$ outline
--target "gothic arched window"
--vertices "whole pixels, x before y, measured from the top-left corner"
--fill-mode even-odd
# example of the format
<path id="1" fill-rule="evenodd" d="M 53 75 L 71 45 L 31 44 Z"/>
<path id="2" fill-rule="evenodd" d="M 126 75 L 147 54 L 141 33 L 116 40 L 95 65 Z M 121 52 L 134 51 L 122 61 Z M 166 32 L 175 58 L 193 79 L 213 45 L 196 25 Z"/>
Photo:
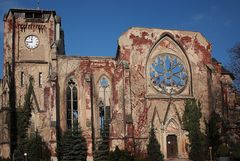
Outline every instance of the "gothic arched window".
<path id="1" fill-rule="evenodd" d="M 109 81 L 106 76 L 102 76 L 99 81 L 99 97 L 100 101 L 98 106 L 100 125 L 100 129 L 103 129 L 106 123 L 107 125 L 110 118 L 110 103 L 109 105 L 110 97 L 110 86 Z"/>
<path id="2" fill-rule="evenodd" d="M 187 83 L 188 74 L 185 66 L 181 59 L 175 55 L 166 53 L 164 54 L 160 54 L 155 57 L 150 65 L 150 80 L 153 86 L 159 91 L 163 94 L 177 94 L 183 91 Z"/>
<path id="3" fill-rule="evenodd" d="M 74 123 L 74 122 L 78 122 L 78 102 L 77 97 L 78 99 L 77 94 L 77 85 L 73 79 L 70 79 L 67 84 L 66 93 L 66 100 L 67 116 L 67 128 L 72 128 Z"/>

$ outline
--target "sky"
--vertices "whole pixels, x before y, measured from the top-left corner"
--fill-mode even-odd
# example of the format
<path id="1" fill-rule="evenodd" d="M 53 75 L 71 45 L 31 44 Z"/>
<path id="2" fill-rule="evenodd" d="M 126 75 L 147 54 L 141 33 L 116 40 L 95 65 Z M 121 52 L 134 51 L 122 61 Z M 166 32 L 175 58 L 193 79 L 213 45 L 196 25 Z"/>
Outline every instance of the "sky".
<path id="1" fill-rule="evenodd" d="M 110 56 L 115 57 L 117 49 L 117 41 L 121 34 L 128 30 L 128 28 L 133 27 L 159 28 L 164 29 L 187 30 L 201 32 L 212 45 L 212 55 L 226 67 L 229 63 L 229 49 L 233 47 L 236 43 L 240 42 L 240 0 L 159 0 L 74 0 L 0 0 L 0 14 L 2 18 L 0 20 L 0 64 L 3 64 L 3 15 L 11 8 L 27 8 L 36 9 L 38 6 L 40 9 L 55 10 L 62 19 L 62 27 L 64 31 L 65 39 L 65 47 L 66 55 L 93 56 Z M 2 70 L 2 65 L 0 65 L 0 73 Z"/>

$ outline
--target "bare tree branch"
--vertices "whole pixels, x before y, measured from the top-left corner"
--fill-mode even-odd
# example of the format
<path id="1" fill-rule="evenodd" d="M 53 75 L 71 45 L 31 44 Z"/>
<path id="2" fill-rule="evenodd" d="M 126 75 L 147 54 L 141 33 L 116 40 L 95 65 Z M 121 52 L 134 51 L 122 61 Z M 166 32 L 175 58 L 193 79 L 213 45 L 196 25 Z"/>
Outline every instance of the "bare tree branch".
<path id="1" fill-rule="evenodd" d="M 232 48 L 229 50 L 230 54 L 230 69 L 231 71 L 234 75 L 235 76 L 234 85 L 239 92 L 240 90 L 240 42 L 238 43 L 236 43 L 233 48 Z"/>

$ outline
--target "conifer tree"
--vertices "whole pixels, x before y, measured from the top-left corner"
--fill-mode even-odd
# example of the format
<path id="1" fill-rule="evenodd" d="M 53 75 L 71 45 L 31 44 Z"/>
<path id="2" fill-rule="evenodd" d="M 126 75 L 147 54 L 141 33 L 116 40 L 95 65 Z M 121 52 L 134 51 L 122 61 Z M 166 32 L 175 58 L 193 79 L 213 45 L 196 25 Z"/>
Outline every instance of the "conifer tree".
<path id="1" fill-rule="evenodd" d="M 219 147 L 221 142 L 220 141 L 220 135 L 219 128 L 217 124 L 218 124 L 220 120 L 220 116 L 214 111 L 213 111 L 210 116 L 210 118 L 207 124 L 207 135 L 209 147 L 210 146 L 212 147 L 212 151 L 213 157 L 216 157 L 216 153 L 218 148 Z"/>
<path id="2" fill-rule="evenodd" d="M 32 80 L 33 82 L 32 76 L 29 80 L 29 85 L 24 98 L 24 103 L 23 108 L 19 108 L 17 114 L 17 144 L 16 148 L 14 152 L 14 157 L 15 161 L 21 161 L 26 160 L 24 153 L 28 154 L 27 155 L 28 160 L 40 161 L 49 161 L 50 159 L 50 153 L 48 148 L 45 142 L 43 142 L 41 136 L 36 133 L 35 137 L 30 138 L 29 139 L 27 134 L 30 124 L 31 115 L 32 109 L 32 99 L 33 89 Z"/>
<path id="3" fill-rule="evenodd" d="M 28 152 L 27 151 L 27 146 L 28 140 L 27 135 L 27 131 L 29 127 L 30 123 L 31 113 L 32 99 L 33 87 L 32 82 L 32 78 L 30 78 L 29 81 L 29 85 L 24 98 L 24 104 L 23 108 L 18 109 L 17 116 L 17 146 L 14 153 L 15 159 L 16 161 L 20 160 L 18 161 L 24 160 L 24 153 Z"/>
<path id="4" fill-rule="evenodd" d="M 33 136 L 28 140 L 27 151 L 28 156 L 28 160 L 37 161 L 50 161 L 51 157 L 51 155 L 49 150 L 46 144 L 42 139 L 42 138 L 38 133 L 37 131 L 34 136 Z"/>
<path id="5" fill-rule="evenodd" d="M 108 161 L 135 161 L 135 159 L 134 156 L 130 154 L 131 153 L 126 150 L 120 150 L 118 146 L 116 146 L 115 150 L 110 152 L 109 153 Z M 136 160 L 137 161 L 137 158 Z"/>
<path id="6" fill-rule="evenodd" d="M 7 81 L 9 84 L 9 93 L 8 91 L 9 97 L 8 103 L 9 105 L 9 115 L 10 115 L 8 124 L 9 124 L 10 143 L 10 156 L 12 157 L 16 148 L 17 142 L 17 132 L 18 134 L 17 127 L 17 116 L 16 99 L 16 92 L 15 75 L 15 70 L 14 66 L 10 67 L 12 66 L 8 63 L 7 62 L 6 74 Z"/>
<path id="7" fill-rule="evenodd" d="M 67 130 L 63 136 L 60 149 L 61 152 L 59 153 L 61 154 L 60 159 L 62 161 L 86 161 L 87 157 L 87 143 L 85 138 L 83 137 L 82 132 L 80 127 L 79 129 L 77 123 L 74 123 L 74 125 L 72 129 Z"/>
<path id="8" fill-rule="evenodd" d="M 97 149 L 95 151 L 94 156 L 94 160 L 97 161 L 106 161 L 108 160 L 109 150 L 109 127 L 108 122 L 107 120 L 105 124 L 104 122 L 104 127 L 105 128 L 101 129 L 101 136 L 97 144 Z"/>
<path id="9" fill-rule="evenodd" d="M 149 134 L 149 142 L 147 146 L 147 160 L 150 161 L 163 161 L 164 159 L 164 157 L 160 150 L 160 145 L 156 137 L 155 130 L 153 124 L 152 124 Z"/>
<path id="10" fill-rule="evenodd" d="M 202 114 L 201 115 L 200 103 L 196 103 L 198 102 L 194 99 L 189 99 L 185 101 L 185 110 L 183 116 L 183 126 L 188 133 L 189 143 L 190 141 L 190 147 L 189 158 L 194 161 L 204 161 L 205 159 L 207 150 L 206 145 L 206 140 L 205 135 L 201 132 L 200 127 L 200 121 Z"/>

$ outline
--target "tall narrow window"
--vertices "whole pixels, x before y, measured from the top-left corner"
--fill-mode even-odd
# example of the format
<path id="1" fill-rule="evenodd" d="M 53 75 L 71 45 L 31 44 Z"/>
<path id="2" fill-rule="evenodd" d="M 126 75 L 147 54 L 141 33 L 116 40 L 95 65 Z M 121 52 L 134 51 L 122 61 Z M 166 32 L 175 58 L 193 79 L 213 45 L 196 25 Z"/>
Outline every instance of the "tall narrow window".
<path id="1" fill-rule="evenodd" d="M 99 93 L 100 103 L 98 107 L 99 109 L 98 108 L 99 113 L 99 117 L 100 129 L 103 129 L 105 125 L 106 126 L 109 123 L 110 119 L 110 106 L 109 102 L 110 98 L 110 87 L 108 79 L 104 76 L 102 77 L 101 78 L 99 82 L 99 89 L 100 87 Z"/>
<path id="2" fill-rule="evenodd" d="M 42 87 L 42 72 L 39 72 L 39 87 Z"/>
<path id="3" fill-rule="evenodd" d="M 20 82 L 22 88 L 24 85 L 24 72 L 21 72 L 20 77 Z"/>
<path id="4" fill-rule="evenodd" d="M 66 100 L 67 116 L 67 128 L 69 128 L 69 129 L 73 127 L 74 123 L 77 123 L 78 121 L 78 108 L 77 91 L 77 86 L 75 82 L 71 78 L 68 82 L 66 90 Z"/>

